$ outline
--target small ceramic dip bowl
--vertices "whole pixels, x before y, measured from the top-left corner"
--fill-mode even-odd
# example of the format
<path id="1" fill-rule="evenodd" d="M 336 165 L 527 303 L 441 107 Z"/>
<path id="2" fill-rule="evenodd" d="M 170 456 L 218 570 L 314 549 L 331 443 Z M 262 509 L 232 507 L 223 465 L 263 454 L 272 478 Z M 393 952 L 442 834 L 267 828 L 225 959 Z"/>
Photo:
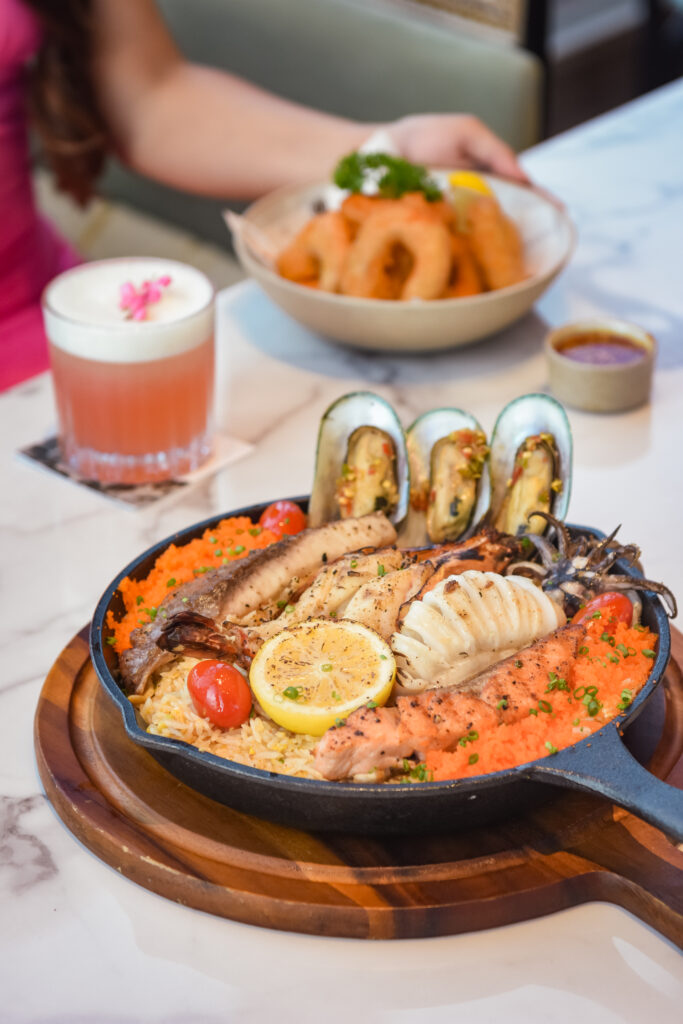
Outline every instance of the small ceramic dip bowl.
<path id="1" fill-rule="evenodd" d="M 611 318 L 598 318 L 568 324 L 549 333 L 545 342 L 551 391 L 560 401 L 575 408 L 595 412 L 614 412 L 635 408 L 649 400 L 656 345 L 654 337 L 634 324 Z"/>

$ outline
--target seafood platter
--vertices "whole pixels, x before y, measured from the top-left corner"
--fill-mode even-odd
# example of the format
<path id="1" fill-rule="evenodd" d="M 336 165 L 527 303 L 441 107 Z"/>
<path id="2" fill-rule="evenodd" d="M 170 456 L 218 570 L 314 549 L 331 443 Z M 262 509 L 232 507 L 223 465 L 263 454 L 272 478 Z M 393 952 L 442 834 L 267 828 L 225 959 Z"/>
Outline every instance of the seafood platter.
<path id="1" fill-rule="evenodd" d="M 642 577 L 639 547 L 591 529 L 566 525 L 572 474 L 572 437 L 560 403 L 543 394 L 521 395 L 500 412 L 489 438 L 472 414 L 454 407 L 426 412 L 405 430 L 392 406 L 372 392 L 355 392 L 338 399 L 321 417 L 311 498 L 274 501 L 199 523 L 154 546 L 124 569 L 103 594 L 92 622 L 91 655 L 100 682 L 122 711 L 126 732 L 174 775 L 198 791 L 236 809 L 297 827 L 358 833 L 457 830 L 513 813 L 548 794 L 549 784 L 599 792 L 683 840 L 683 794 L 650 776 L 625 749 L 619 736 L 653 694 L 668 662 L 675 600 L 665 584 Z"/>
<path id="2" fill-rule="evenodd" d="M 527 312 L 571 257 L 575 231 L 565 211 L 537 191 L 491 176 L 459 171 L 431 171 L 385 154 L 352 154 L 342 159 L 335 172 L 333 181 L 281 189 L 253 203 L 242 218 L 230 218 L 237 254 L 244 268 L 280 308 L 308 328 L 332 339 L 371 349 L 426 351 L 472 342 L 506 326 Z"/>

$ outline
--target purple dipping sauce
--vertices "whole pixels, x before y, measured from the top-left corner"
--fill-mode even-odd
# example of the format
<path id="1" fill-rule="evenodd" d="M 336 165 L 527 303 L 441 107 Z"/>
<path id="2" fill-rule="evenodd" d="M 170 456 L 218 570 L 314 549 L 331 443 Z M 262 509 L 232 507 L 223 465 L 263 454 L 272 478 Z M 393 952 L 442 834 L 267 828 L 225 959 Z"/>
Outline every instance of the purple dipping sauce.
<path id="1" fill-rule="evenodd" d="M 626 337 L 606 332 L 595 331 L 580 334 L 564 339 L 557 345 L 556 350 L 562 355 L 577 362 L 588 363 L 599 366 L 621 365 L 635 362 L 644 358 L 646 353 L 644 348 Z"/>

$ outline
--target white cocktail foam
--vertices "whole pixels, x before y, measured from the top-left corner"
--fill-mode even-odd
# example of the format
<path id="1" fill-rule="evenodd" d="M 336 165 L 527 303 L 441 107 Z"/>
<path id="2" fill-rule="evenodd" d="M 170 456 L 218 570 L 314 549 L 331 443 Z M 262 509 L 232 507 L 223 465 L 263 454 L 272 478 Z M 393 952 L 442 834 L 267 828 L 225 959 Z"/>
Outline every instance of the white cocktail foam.
<path id="1" fill-rule="evenodd" d="M 46 334 L 53 345 L 73 355 L 101 362 L 145 362 L 180 354 L 206 341 L 214 333 L 213 285 L 204 274 L 192 267 L 172 259 L 138 258 L 105 260 L 76 267 L 59 276 L 47 286 L 42 297 Z M 143 282 L 165 275 L 171 278 L 170 284 L 162 290 L 161 300 L 147 305 L 147 319 L 138 321 L 126 318 L 126 311 L 120 309 L 120 287 L 129 281 L 138 289 Z"/>

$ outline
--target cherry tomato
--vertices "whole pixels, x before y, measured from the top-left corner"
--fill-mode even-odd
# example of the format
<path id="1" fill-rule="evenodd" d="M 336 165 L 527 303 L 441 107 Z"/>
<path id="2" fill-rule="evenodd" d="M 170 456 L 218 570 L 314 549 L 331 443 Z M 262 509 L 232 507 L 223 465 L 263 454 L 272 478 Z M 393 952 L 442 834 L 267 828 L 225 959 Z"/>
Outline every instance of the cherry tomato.
<path id="1" fill-rule="evenodd" d="M 306 526 L 306 516 L 296 503 L 286 500 L 281 500 L 273 503 L 266 508 L 262 514 L 259 521 L 260 526 L 282 535 L 292 535 L 301 532 Z"/>
<path id="2" fill-rule="evenodd" d="M 187 681 L 188 689 L 196 712 L 221 728 L 233 728 L 240 725 L 248 718 L 252 705 L 252 696 L 248 685 L 241 673 L 230 664 L 217 660 L 203 660 L 195 665 L 189 672 Z"/>
<path id="3" fill-rule="evenodd" d="M 573 618 L 572 623 L 588 624 L 593 618 L 596 612 L 600 612 L 601 616 L 598 620 L 604 631 L 614 632 L 617 623 L 621 621 L 630 626 L 632 621 L 633 613 L 633 606 L 629 598 L 624 594 L 616 592 L 606 592 L 596 596 L 583 608 L 579 610 Z"/>

